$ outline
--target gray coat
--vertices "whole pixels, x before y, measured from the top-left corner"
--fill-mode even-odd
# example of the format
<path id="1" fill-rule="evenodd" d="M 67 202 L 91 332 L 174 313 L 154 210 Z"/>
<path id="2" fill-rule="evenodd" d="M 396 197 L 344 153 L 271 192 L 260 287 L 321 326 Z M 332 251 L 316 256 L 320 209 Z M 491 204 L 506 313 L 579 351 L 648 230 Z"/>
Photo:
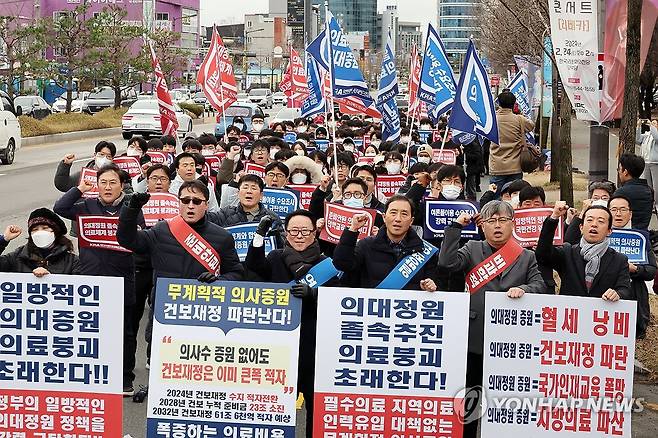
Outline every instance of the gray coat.
<path id="1" fill-rule="evenodd" d="M 456 223 L 445 229 L 445 236 L 439 254 L 439 269 L 445 269 L 451 271 L 462 271 L 467 274 L 473 268 L 494 253 L 493 248 L 485 241 L 468 241 L 463 247 L 459 248 L 459 243 L 462 227 Z M 513 287 L 519 287 L 527 293 L 546 293 L 546 286 L 540 274 L 534 252 L 525 249 L 512 266 L 507 269 L 500 275 L 489 282 L 485 287 L 486 291 L 506 292 Z M 485 290 L 480 290 L 470 296 L 469 347 L 469 352 L 477 354 L 483 354 L 483 345 L 485 309 Z"/>

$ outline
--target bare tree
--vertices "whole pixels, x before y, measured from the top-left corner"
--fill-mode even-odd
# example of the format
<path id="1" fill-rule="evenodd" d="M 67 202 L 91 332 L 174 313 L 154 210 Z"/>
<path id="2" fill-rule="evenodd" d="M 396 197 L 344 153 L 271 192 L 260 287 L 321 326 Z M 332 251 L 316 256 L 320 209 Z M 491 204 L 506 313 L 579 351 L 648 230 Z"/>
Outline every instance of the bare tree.
<path id="1" fill-rule="evenodd" d="M 174 83 L 182 83 L 180 75 L 187 65 L 190 54 L 186 50 L 179 47 L 180 39 L 180 33 L 162 29 L 152 31 L 149 35 L 149 38 L 152 42 L 166 81 L 168 85 L 172 88 Z M 148 46 L 144 46 L 144 51 L 150 57 Z M 173 81 L 175 73 L 177 78 Z"/>
<path id="2" fill-rule="evenodd" d="M 639 100 L 640 74 L 640 44 L 642 0 L 628 0 L 627 25 L 626 60 L 623 109 L 620 129 L 618 155 L 624 152 L 635 153 L 635 141 Z"/>
<path id="3" fill-rule="evenodd" d="M 42 23 L 26 23 L 16 16 L 0 16 L 0 44 L 4 49 L 0 54 L 0 63 L 5 66 L 2 72 L 10 97 L 14 97 L 17 82 L 19 88 L 29 74 L 43 64 L 43 50 L 45 50 L 45 28 Z"/>

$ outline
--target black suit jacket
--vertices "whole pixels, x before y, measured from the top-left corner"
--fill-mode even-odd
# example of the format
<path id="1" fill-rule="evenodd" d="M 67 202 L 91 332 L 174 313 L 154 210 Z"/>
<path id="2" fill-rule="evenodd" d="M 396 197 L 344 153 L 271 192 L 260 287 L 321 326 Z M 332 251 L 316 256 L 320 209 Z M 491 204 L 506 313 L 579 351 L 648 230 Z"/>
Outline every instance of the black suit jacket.
<path id="1" fill-rule="evenodd" d="M 630 277 L 627 257 L 610 248 L 602 255 L 599 271 L 593 280 L 591 290 L 587 289 L 585 281 L 585 267 L 586 263 L 580 252 L 580 246 L 566 243 L 561 247 L 553 246 L 552 239 L 559 222 L 549 217 L 544 222 L 535 254 L 539 264 L 557 271 L 561 279 L 560 295 L 566 295 L 588 297 L 601 297 L 606 290 L 610 288 L 616 291 L 622 299 L 632 299 L 630 284 Z"/>

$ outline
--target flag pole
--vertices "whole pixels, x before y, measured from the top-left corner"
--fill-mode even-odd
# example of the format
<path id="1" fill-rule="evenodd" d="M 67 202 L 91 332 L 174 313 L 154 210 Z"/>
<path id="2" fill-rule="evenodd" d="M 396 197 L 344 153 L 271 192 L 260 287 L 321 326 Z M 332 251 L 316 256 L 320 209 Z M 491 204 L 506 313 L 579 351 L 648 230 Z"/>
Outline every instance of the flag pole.
<path id="1" fill-rule="evenodd" d="M 334 107 L 333 84 L 334 84 L 333 73 L 333 61 L 332 44 L 330 28 L 328 0 L 325 0 L 324 4 L 325 8 L 325 29 L 327 41 L 329 71 L 328 71 L 330 83 L 330 109 L 332 116 L 333 123 L 332 128 L 333 151 L 334 163 L 334 173 L 336 185 L 338 186 L 338 173 L 337 150 L 335 135 L 336 131 L 336 123 L 335 116 L 333 111 Z"/>
<path id="2" fill-rule="evenodd" d="M 224 135 L 223 141 L 226 143 L 227 141 L 225 107 L 225 103 L 223 90 L 222 77 L 222 73 L 220 68 L 219 59 L 219 54 L 217 41 L 216 34 L 218 37 L 218 32 L 214 23 L 213 26 L 213 37 L 215 40 L 215 62 L 216 70 L 218 73 L 218 79 L 220 87 L 221 111 L 222 109 L 221 115 L 223 123 Z"/>

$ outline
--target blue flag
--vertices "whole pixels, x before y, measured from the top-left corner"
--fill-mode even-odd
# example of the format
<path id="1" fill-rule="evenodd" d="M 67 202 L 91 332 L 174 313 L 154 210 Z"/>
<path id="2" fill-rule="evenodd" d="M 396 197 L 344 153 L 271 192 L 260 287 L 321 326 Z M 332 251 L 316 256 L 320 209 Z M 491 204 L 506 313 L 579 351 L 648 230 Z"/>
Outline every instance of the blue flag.
<path id="1" fill-rule="evenodd" d="M 516 102 L 521 113 L 527 118 L 531 118 L 532 110 L 528 96 L 527 75 L 523 71 L 519 71 L 509 84 L 508 87 L 510 91 L 516 98 Z"/>
<path id="2" fill-rule="evenodd" d="M 487 73 L 477 55 L 474 44 L 470 41 L 463 68 L 461 73 L 454 104 L 448 126 L 463 132 L 477 134 L 488 139 L 497 145 L 499 141 L 497 123 L 493 97 L 490 90 Z"/>
<path id="3" fill-rule="evenodd" d="M 306 59 L 306 72 L 309 95 L 303 102 L 301 108 L 301 117 L 308 117 L 326 111 L 325 100 L 322 91 L 322 82 L 317 63 L 313 57 L 307 54 Z"/>
<path id="4" fill-rule="evenodd" d="M 439 116 L 451 109 L 455 98 L 456 87 L 453 72 L 446 55 L 445 49 L 440 39 L 438 34 L 432 25 L 428 23 L 428 31 L 422 65 L 418 97 L 422 101 L 427 103 L 429 113 L 432 119 L 437 120 Z"/>
<path id="5" fill-rule="evenodd" d="M 318 63 L 324 69 L 331 72 L 332 86 L 332 93 L 334 98 L 356 97 L 361 99 L 365 107 L 370 106 L 373 102 L 367 85 L 360 70 L 359 66 L 340 26 L 331 13 L 327 10 L 327 21 L 324 29 L 308 47 L 307 51 Z"/>
<path id="6" fill-rule="evenodd" d="M 396 143 L 400 140 L 401 132 L 401 124 L 398 110 L 395 98 L 398 93 L 398 85 L 394 54 L 390 32 L 389 32 L 386 47 L 382 62 L 378 94 L 377 93 L 376 107 L 382 115 L 382 141 L 392 141 Z"/>

